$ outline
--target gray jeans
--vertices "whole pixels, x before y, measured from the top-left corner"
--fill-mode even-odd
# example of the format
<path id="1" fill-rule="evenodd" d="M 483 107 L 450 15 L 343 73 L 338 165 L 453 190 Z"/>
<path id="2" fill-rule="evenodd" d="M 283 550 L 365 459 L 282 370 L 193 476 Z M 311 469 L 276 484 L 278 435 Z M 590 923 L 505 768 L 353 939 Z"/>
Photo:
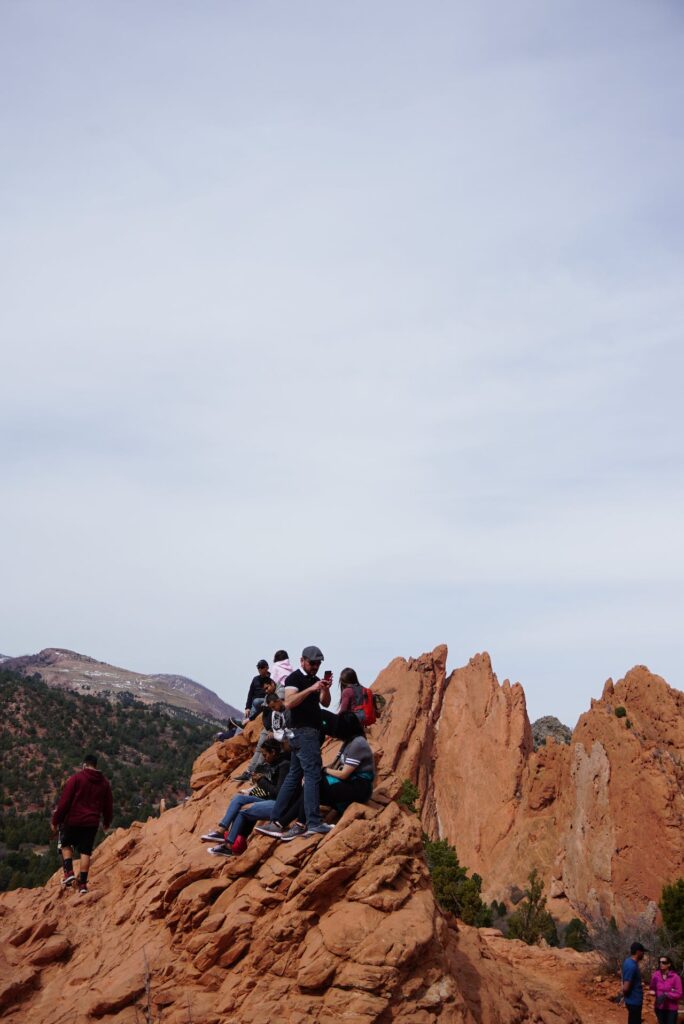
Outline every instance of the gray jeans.
<path id="1" fill-rule="evenodd" d="M 261 750 L 262 746 L 269 734 L 268 730 L 262 729 L 259 737 L 255 751 L 248 765 L 247 769 L 251 774 L 264 760 Z"/>

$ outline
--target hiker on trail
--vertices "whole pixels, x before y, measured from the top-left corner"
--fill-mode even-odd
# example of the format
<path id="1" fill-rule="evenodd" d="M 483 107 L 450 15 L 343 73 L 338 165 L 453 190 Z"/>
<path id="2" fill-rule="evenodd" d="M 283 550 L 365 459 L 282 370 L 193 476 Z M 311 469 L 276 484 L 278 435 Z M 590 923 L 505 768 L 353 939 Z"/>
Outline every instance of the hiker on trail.
<path id="1" fill-rule="evenodd" d="M 259 776 L 257 784 L 250 792 L 250 802 L 234 798 L 219 827 L 226 823 L 227 830 L 223 833 L 221 843 L 209 849 L 209 853 L 215 856 L 231 856 L 241 854 L 246 848 L 247 838 L 253 829 L 257 821 L 269 819 L 278 794 L 289 772 L 290 760 L 289 740 L 285 739 L 281 745 L 270 739 L 263 745 L 266 752 L 272 744 L 281 747 L 281 751 L 274 759 L 269 777 Z M 217 833 L 209 833 L 201 838 L 204 842 L 217 837 Z"/>
<path id="2" fill-rule="evenodd" d="M 281 733 L 274 737 L 279 740 L 283 739 L 285 726 L 289 724 L 289 712 L 286 711 L 284 701 L 284 687 L 278 686 L 274 680 L 270 678 L 265 683 L 265 700 L 262 710 L 262 727 L 254 753 L 246 769 L 238 775 L 233 777 L 233 781 L 248 781 L 253 778 L 255 772 L 263 762 L 262 748 L 267 738 L 273 734 L 273 713 L 276 712 L 276 727 Z"/>
<path id="3" fill-rule="evenodd" d="M 271 817 L 270 832 L 267 825 L 260 830 L 267 834 L 278 835 L 283 831 L 281 817 L 299 793 L 299 788 L 303 778 L 303 796 L 307 835 L 325 834 L 332 828 L 321 819 L 319 792 L 322 768 L 320 745 L 320 733 L 322 721 L 321 706 L 328 708 L 331 700 L 329 683 L 318 679 L 317 672 L 324 658 L 323 654 L 317 646 L 306 646 L 302 653 L 300 667 L 286 679 L 285 705 L 290 711 L 293 736 L 290 742 L 292 752 L 289 773 L 279 793 Z"/>
<path id="4" fill-rule="evenodd" d="M 630 956 L 625 959 L 622 965 L 622 988 L 625 1006 L 628 1012 L 627 1024 L 642 1024 L 643 989 L 639 964 L 643 959 L 646 949 L 640 942 L 636 941 L 630 946 Z"/>
<path id="5" fill-rule="evenodd" d="M 375 775 L 375 765 L 373 752 L 365 736 L 362 723 L 352 711 L 337 717 L 337 735 L 343 742 L 331 766 L 324 768 L 320 786 L 320 804 L 332 807 L 341 815 L 351 803 L 367 803 L 371 797 Z M 276 837 L 283 841 L 289 841 L 307 834 L 307 827 L 304 821 L 304 803 L 302 796 L 289 813 L 284 813 L 279 820 L 283 826 L 281 833 Z M 257 826 L 257 831 L 270 835 L 276 834 L 266 826 Z"/>
<path id="6" fill-rule="evenodd" d="M 658 970 L 652 973 L 649 988 L 655 997 L 655 1013 L 659 1024 L 677 1024 L 679 1003 L 683 996 L 682 978 L 674 971 L 670 957 L 663 953 L 658 959 Z"/>
<path id="7" fill-rule="evenodd" d="M 75 847 L 79 852 L 79 892 L 82 896 L 88 892 L 88 874 L 93 847 L 101 817 L 105 831 L 110 828 L 113 812 L 111 784 L 97 768 L 97 758 L 89 753 L 84 759 L 82 769 L 67 780 L 51 820 L 53 834 L 59 832 L 63 871 L 62 885 L 69 887 L 74 883 L 73 858 Z"/>
<path id="8" fill-rule="evenodd" d="M 246 725 L 248 721 L 254 720 L 260 712 L 265 700 L 265 683 L 270 677 L 269 667 L 268 662 L 264 659 L 260 659 L 257 663 L 257 675 L 253 677 L 249 688 L 245 706 L 245 710 L 242 725 Z"/>

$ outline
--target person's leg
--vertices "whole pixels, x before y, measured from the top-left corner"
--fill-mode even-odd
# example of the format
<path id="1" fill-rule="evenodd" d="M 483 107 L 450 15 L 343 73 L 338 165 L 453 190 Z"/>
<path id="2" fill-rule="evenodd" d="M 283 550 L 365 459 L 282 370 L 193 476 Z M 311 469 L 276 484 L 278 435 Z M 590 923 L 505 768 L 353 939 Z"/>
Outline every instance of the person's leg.
<path id="1" fill-rule="evenodd" d="M 79 886 L 81 894 L 87 892 L 87 883 L 91 857 L 94 844 L 97 833 L 97 827 L 82 827 L 79 831 L 78 843 L 79 853 Z"/>
<path id="2" fill-rule="evenodd" d="M 285 813 L 300 789 L 303 772 L 299 757 L 299 741 L 296 735 L 291 742 L 291 751 L 290 768 L 278 794 L 271 816 L 271 822 L 281 822 L 279 815 Z"/>
<path id="3" fill-rule="evenodd" d="M 269 820 L 275 804 L 275 800 L 263 800 L 256 801 L 244 807 L 237 815 L 226 838 L 226 842 L 232 844 L 239 835 L 250 834 L 246 829 L 247 821 L 254 822 L 260 820 Z"/>
<path id="4" fill-rule="evenodd" d="M 306 823 L 309 828 L 315 828 L 321 825 L 322 821 L 320 810 L 319 788 L 322 769 L 322 763 L 318 733 L 315 729 L 306 728 L 297 731 L 298 755 L 301 763 L 304 779 L 304 807 L 306 819 Z"/>
<path id="5" fill-rule="evenodd" d="M 224 815 L 218 823 L 220 829 L 227 830 L 244 805 L 255 802 L 258 798 L 249 794 L 237 794 L 231 801 Z"/>
<path id="6" fill-rule="evenodd" d="M 250 709 L 249 720 L 252 721 L 260 714 L 263 707 L 265 703 L 265 698 L 255 698 Z"/>
<path id="7" fill-rule="evenodd" d="M 73 865 L 73 847 L 65 845 L 62 845 L 60 852 L 61 853 L 63 868 L 63 882 L 66 882 L 69 878 L 72 882 L 74 878 Z"/>
<path id="8" fill-rule="evenodd" d="M 627 1006 L 628 1018 L 628 1024 L 642 1024 L 642 1005 L 636 1006 Z"/>
<path id="9" fill-rule="evenodd" d="M 262 728 L 255 751 L 246 769 L 251 774 L 253 774 L 255 770 L 264 760 L 261 750 L 263 744 L 269 735 L 268 731 Z"/>
<path id="10" fill-rule="evenodd" d="M 331 785 L 323 774 L 320 786 L 320 803 L 337 809 L 340 805 L 345 809 L 353 802 L 366 803 L 372 794 L 372 784 L 366 780 L 343 780 Z"/>

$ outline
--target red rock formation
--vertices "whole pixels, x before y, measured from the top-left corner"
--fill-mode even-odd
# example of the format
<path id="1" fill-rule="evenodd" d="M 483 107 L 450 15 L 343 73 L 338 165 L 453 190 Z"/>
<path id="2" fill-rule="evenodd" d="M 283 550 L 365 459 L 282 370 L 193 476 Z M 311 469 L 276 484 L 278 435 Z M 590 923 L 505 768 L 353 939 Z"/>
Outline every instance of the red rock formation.
<path id="1" fill-rule="evenodd" d="M 373 742 L 392 751 L 381 763 L 395 794 L 404 778 L 416 782 L 421 794 L 421 815 L 426 832 L 448 838 L 458 851 L 461 862 L 484 877 L 486 898 L 509 899 L 512 886 L 523 887 L 531 868 L 536 867 L 544 880 L 552 912 L 563 920 L 586 912 L 625 919 L 653 909 L 664 884 L 684 874 L 684 695 L 642 667 L 635 668 L 616 686 L 608 682 L 601 697 L 579 721 L 568 746 L 552 742 L 534 753 L 522 686 L 498 683 L 487 654 L 474 656 L 467 665 L 445 676 L 446 649 L 440 646 L 430 655 L 407 662 L 397 658 L 374 684 L 388 699 L 387 713 L 372 731 Z M 624 706 L 627 717 L 616 717 L 615 708 Z"/>
<path id="2" fill-rule="evenodd" d="M 243 856 L 227 862 L 209 857 L 198 836 L 214 825 L 237 788 L 229 776 L 250 754 L 256 731 L 210 748 L 196 763 L 190 802 L 111 837 L 95 853 L 88 897 L 61 891 L 56 877 L 43 890 L 19 891 L 0 896 L 0 1012 L 6 1020 L 36 1024 L 157 1021 L 167 1024 L 261 1024 L 274 1018 L 287 1022 L 515 1024 L 536 1020 L 566 1024 L 612 1019 L 605 1003 L 595 1014 L 583 989 L 573 981 L 586 962 L 567 951 L 538 951 L 457 924 L 436 908 L 422 851 L 421 828 L 449 836 L 467 867 L 483 874 L 490 894 L 505 896 L 537 864 L 554 895 L 555 912 L 595 900 L 608 910 L 643 906 L 681 867 L 683 696 L 641 668 L 615 687 L 610 686 L 578 724 L 571 747 L 552 745 L 534 754 L 522 688 L 496 682 L 486 654 L 446 677 L 446 648 L 429 655 L 392 662 L 375 683 L 387 700 L 386 712 L 370 733 L 378 752 L 379 785 L 371 805 L 350 807 L 331 835 L 283 844 L 255 835 Z M 412 779 L 421 791 L 421 821 L 395 804 L 403 779 Z M 559 977 L 570 988 L 579 1011 L 558 991 Z M 617 704 L 626 706 L 632 727 L 613 713 Z M 658 870 L 643 872 L 645 850 Z M 640 815 L 624 813 L 635 801 Z"/>

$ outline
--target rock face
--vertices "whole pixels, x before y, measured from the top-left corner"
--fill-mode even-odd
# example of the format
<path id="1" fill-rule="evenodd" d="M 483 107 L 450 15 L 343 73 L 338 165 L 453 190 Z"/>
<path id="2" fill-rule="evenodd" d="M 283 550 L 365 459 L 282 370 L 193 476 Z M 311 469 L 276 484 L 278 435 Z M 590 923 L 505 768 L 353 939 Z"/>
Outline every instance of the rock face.
<path id="1" fill-rule="evenodd" d="M 530 869 L 537 867 L 544 882 L 551 912 L 564 921 L 577 914 L 616 916 L 620 922 L 654 909 L 663 885 L 684 874 L 684 695 L 643 667 L 637 667 L 615 686 L 608 680 L 601 697 L 579 720 L 569 744 L 558 744 L 551 738 L 535 752 L 522 687 L 497 680 L 487 654 L 477 655 L 465 666 L 445 675 L 446 650 L 442 647 L 416 661 L 395 661 L 378 677 L 377 688 L 389 697 L 387 713 L 374 728 L 373 741 L 391 751 L 389 765 L 396 778 L 408 778 L 420 788 L 422 824 L 431 835 L 448 838 L 457 849 L 461 862 L 484 878 L 484 897 L 510 903 L 511 889 L 524 886 Z M 615 716 L 616 708 L 625 708 L 624 717 Z"/>
<path id="2" fill-rule="evenodd" d="M 78 692 L 110 697 L 127 692 L 146 704 L 161 702 L 219 720 L 239 713 L 236 709 L 222 701 L 214 692 L 187 677 L 167 674 L 147 675 L 116 667 L 78 653 L 64 649 L 48 648 L 34 655 L 2 659 L 3 668 L 29 675 L 38 674 L 48 685 Z"/>
<path id="3" fill-rule="evenodd" d="M 645 843 L 653 851 L 648 863 L 669 879 L 681 866 L 683 696 L 643 669 L 636 669 L 614 688 L 611 683 L 578 724 L 569 747 L 551 742 L 535 754 L 521 686 L 498 682 L 484 653 L 446 676 L 446 647 L 418 659 L 393 661 L 374 684 L 387 700 L 386 710 L 369 735 L 378 755 L 379 778 L 372 803 L 350 807 L 330 835 L 283 843 L 255 834 L 243 855 L 227 861 L 208 856 L 198 837 L 215 825 L 237 787 L 229 778 L 250 754 L 258 731 L 253 724 L 244 735 L 208 749 L 195 764 L 192 800 L 156 818 L 113 834 L 94 854 L 89 896 L 61 891 L 56 875 L 43 890 L 20 890 L 0 896 L 0 1010 L 4 1020 L 37 1024 L 158 1021 L 162 1024 L 264 1024 L 272 1020 L 329 1024 L 521 1024 L 533 1020 L 550 1024 L 591 1024 L 616 1019 L 617 1008 L 589 1006 L 578 985 L 572 1001 L 558 990 L 592 962 L 571 951 L 531 950 L 490 930 L 476 931 L 448 918 L 435 905 L 422 849 L 421 830 L 449 836 L 467 867 L 483 874 L 490 893 L 502 897 L 536 865 L 554 891 L 553 912 L 593 900 L 607 910 L 641 909 L 661 882 L 643 870 Z M 421 792 L 421 819 L 401 809 L 394 799 L 406 778 L 415 782 Z M 627 797 L 641 809 L 639 818 L 624 814 Z M 624 718 L 614 716 L 618 704 L 628 709 Z"/>

